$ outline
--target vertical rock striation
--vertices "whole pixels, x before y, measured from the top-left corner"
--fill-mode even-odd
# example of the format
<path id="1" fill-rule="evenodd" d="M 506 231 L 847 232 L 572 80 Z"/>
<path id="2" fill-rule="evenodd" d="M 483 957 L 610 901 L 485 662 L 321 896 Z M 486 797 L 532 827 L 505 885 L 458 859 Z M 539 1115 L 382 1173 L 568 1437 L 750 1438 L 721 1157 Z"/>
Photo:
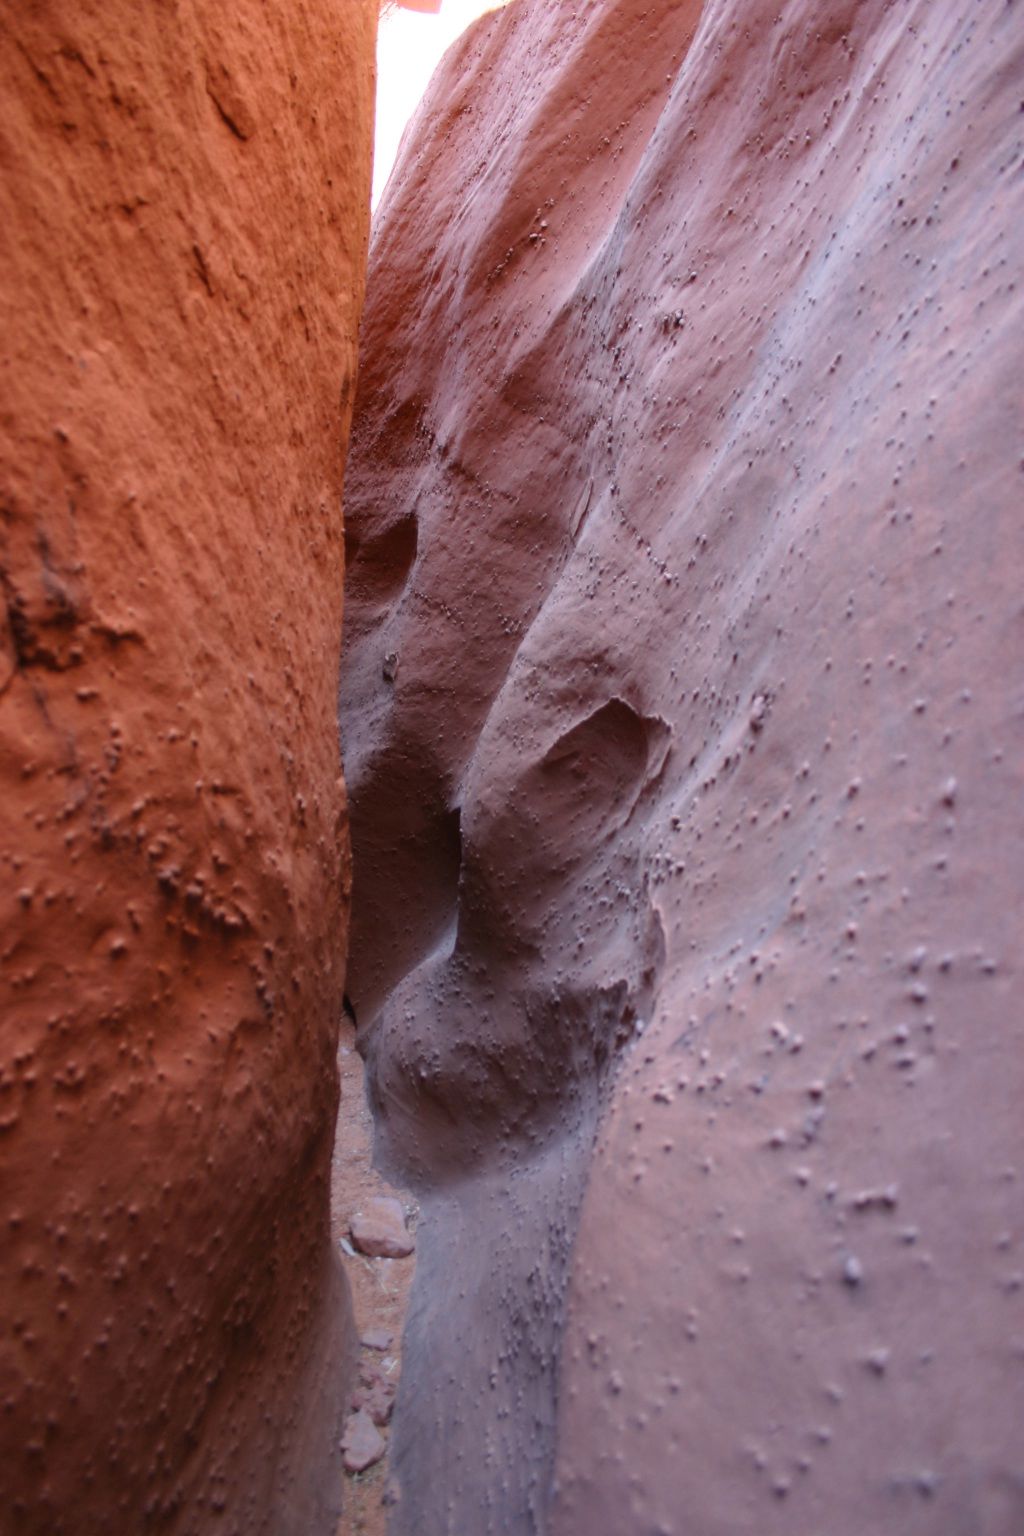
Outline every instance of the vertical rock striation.
<path id="1" fill-rule="evenodd" d="M 410 131 L 375 227 L 349 488 L 350 584 L 342 694 L 356 874 L 350 992 L 371 1069 L 382 1157 L 414 1182 L 424 1210 L 393 1457 L 400 1487 L 395 1532 L 646 1532 L 1016 1533 L 1024 1520 L 1024 1288 L 1021 957 L 1022 857 L 1020 372 L 1024 30 L 1017 5 L 817 0 L 515 1 L 451 51 Z"/>
<path id="2" fill-rule="evenodd" d="M 3 338 L 0 468 L 0 1175 L 2 1182 L 0 1435 L 5 1517 L 19 1533 L 331 1531 L 337 1510 L 339 1412 L 350 1333 L 348 1301 L 327 1244 L 327 1181 L 337 1090 L 334 1056 L 347 909 L 346 815 L 337 751 L 335 654 L 341 619 L 341 473 L 354 378 L 367 232 L 375 3 L 159 6 L 44 0 L 0 6 Z"/>

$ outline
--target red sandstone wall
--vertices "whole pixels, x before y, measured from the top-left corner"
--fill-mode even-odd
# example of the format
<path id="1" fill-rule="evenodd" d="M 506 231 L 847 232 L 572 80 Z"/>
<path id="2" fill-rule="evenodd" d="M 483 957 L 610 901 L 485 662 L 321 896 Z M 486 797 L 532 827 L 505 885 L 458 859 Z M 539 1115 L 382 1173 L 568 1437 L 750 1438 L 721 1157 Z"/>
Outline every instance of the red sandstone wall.
<path id="1" fill-rule="evenodd" d="M 0 5 L 2 357 L 0 460 L 0 1179 L 2 1183 L 0 1429 L 4 1529 L 21 1532 L 311 1532 L 330 1528 L 337 1509 L 337 1422 L 349 1327 L 348 1302 L 328 1255 L 326 1183 L 337 1091 L 333 1057 L 347 906 L 346 824 L 335 728 L 336 651 L 341 619 L 341 485 L 367 239 L 375 3 L 156 5 L 43 2 Z"/>
<path id="2" fill-rule="evenodd" d="M 351 579 L 343 694 L 354 823 L 355 904 L 350 988 L 372 1069 L 384 1156 L 418 1184 L 424 1212 L 393 1457 L 401 1491 L 395 1532 L 641 1533 L 1016 1536 L 1024 1526 L 1024 1041 L 1022 1037 L 1021 654 L 1022 23 L 1019 6 L 956 1 L 603 0 L 591 7 L 519 0 L 453 49 L 412 129 L 375 227 L 350 487 Z"/>

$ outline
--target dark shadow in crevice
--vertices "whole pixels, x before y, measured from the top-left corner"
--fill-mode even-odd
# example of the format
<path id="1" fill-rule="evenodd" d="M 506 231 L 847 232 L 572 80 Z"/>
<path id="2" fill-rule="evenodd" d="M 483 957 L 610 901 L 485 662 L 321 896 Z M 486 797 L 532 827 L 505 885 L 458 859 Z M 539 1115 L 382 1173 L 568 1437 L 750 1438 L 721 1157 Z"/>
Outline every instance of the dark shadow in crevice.
<path id="1" fill-rule="evenodd" d="M 351 524 L 346 533 L 346 584 L 348 596 L 356 604 L 377 609 L 394 600 L 404 588 L 416 559 L 418 546 L 418 518 L 410 512 L 378 533 L 363 538 Z"/>

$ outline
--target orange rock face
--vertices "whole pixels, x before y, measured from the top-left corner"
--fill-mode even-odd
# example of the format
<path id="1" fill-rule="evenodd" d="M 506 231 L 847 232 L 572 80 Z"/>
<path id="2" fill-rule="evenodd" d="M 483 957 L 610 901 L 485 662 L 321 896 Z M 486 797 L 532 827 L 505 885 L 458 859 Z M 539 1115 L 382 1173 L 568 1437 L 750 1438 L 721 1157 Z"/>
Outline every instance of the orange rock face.
<path id="1" fill-rule="evenodd" d="M 342 547 L 340 497 L 367 232 L 375 6 L 370 0 L 270 8 L 245 0 L 222 7 L 55 3 L 0 6 L 4 115 L 0 125 L 3 377 L 0 428 L 0 1181 L 3 1193 L 0 1461 L 10 1529 L 27 1532 L 310 1532 L 333 1528 L 350 1327 L 347 1299 L 328 1252 L 326 1183 L 337 1090 L 333 1048 L 341 993 L 347 897 L 346 819 L 335 720 Z"/>
<path id="2" fill-rule="evenodd" d="M 771 0 L 604 0 L 590 7 L 518 0 L 449 53 L 411 132 L 376 223 L 350 481 L 351 582 L 342 695 L 355 846 L 351 994 L 372 1073 L 383 1156 L 414 1184 L 423 1213 L 392 1453 L 398 1533 L 858 1533 L 1016 1532 L 1024 1527 L 1024 1044 L 1020 1006 L 1022 741 L 1020 707 L 1022 207 L 1020 87 L 1024 39 L 1018 7 L 949 0 Z"/>

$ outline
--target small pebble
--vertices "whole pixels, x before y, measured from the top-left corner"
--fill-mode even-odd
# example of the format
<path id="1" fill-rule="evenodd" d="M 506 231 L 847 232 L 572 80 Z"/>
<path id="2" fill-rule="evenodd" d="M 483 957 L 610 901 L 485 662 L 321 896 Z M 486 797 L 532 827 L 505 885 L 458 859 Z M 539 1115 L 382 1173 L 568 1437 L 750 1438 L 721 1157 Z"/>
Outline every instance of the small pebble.
<path id="1" fill-rule="evenodd" d="M 393 1339 L 393 1333 L 381 1328 L 373 1328 L 368 1330 L 362 1335 L 361 1342 L 365 1348 L 383 1352 L 391 1346 Z"/>

